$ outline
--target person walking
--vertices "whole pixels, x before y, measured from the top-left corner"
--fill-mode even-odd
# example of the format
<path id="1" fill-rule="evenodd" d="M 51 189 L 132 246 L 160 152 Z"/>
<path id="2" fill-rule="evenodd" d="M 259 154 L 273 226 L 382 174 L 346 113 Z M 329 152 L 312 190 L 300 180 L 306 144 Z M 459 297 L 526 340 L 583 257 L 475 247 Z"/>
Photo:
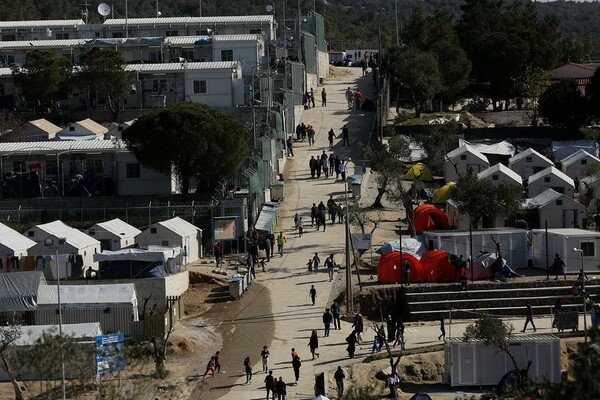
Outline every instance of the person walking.
<path id="1" fill-rule="evenodd" d="M 357 341 L 360 343 L 362 340 L 361 334 L 364 330 L 364 324 L 363 319 L 360 313 L 357 313 L 355 317 L 354 321 L 352 325 L 356 334 Z"/>
<path id="2" fill-rule="evenodd" d="M 326 260 L 324 265 L 327 269 L 330 283 L 333 279 L 334 271 L 334 269 L 336 265 L 334 260 L 334 256 L 332 253 Z"/>
<path id="3" fill-rule="evenodd" d="M 327 156 L 321 158 L 322 168 L 323 168 L 323 172 L 326 178 L 330 177 L 329 176 L 329 161 Z"/>
<path id="4" fill-rule="evenodd" d="M 314 108 L 315 106 L 315 95 L 314 90 L 312 87 L 310 90 L 310 97 L 311 107 Z"/>
<path id="5" fill-rule="evenodd" d="M 312 284 L 311 287 L 309 291 L 309 296 L 312 302 L 313 307 L 314 306 L 316 301 L 317 293 L 316 288 Z"/>
<path id="6" fill-rule="evenodd" d="M 267 346 L 263 346 L 263 348 L 261 352 L 261 356 L 263 372 L 265 372 L 265 374 L 268 370 L 268 360 L 270 353 Z"/>
<path id="7" fill-rule="evenodd" d="M 331 175 L 332 177 L 335 172 L 335 157 L 333 153 L 330 153 L 329 158 L 330 175 Z M 334 131 L 332 130 L 331 130 L 332 132 Z"/>
<path id="8" fill-rule="evenodd" d="M 341 328 L 340 311 L 340 307 L 336 300 L 334 300 L 331 307 L 331 311 L 333 316 L 334 328 L 335 329 L 340 330 Z"/>
<path id="9" fill-rule="evenodd" d="M 316 330 L 313 330 L 308 344 L 309 347 L 312 355 L 312 360 L 314 360 L 315 356 L 315 354 L 318 359 L 319 357 L 319 353 L 315 351 L 318 349 L 319 345 L 318 337 L 317 332 Z"/>
<path id="10" fill-rule="evenodd" d="M 534 330 L 535 333 L 537 330 L 534 323 L 533 318 L 533 312 L 532 308 L 530 304 L 527 304 L 526 309 L 526 319 L 524 327 L 521 331 L 522 333 L 526 333 L 525 332 L 529 323 L 531 323 L 532 326 Z"/>
<path id="11" fill-rule="evenodd" d="M 217 351 L 215 354 L 215 371 L 217 374 L 221 372 L 221 358 L 220 351 Z"/>
<path id="12" fill-rule="evenodd" d="M 277 399 L 280 400 L 285 400 L 287 393 L 286 388 L 286 384 L 283 380 L 281 376 L 280 376 L 278 381 L 275 384 L 275 390 L 277 395 Z"/>
<path id="13" fill-rule="evenodd" d="M 361 109 L 361 105 L 362 97 L 363 97 L 362 92 L 358 89 L 357 89 L 354 94 L 354 100 L 356 108 L 356 110 L 360 110 Z"/>
<path id="14" fill-rule="evenodd" d="M 325 232 L 326 228 L 326 218 L 325 211 L 323 210 L 321 210 L 319 214 L 319 223 L 323 228 L 323 232 Z"/>
<path id="15" fill-rule="evenodd" d="M 404 350 L 405 346 L 404 335 L 405 327 L 404 322 L 400 319 L 397 324 L 395 336 L 396 338 L 393 344 L 393 347 L 396 347 L 396 345 L 400 344 L 402 350 Z"/>
<path id="16" fill-rule="evenodd" d="M 348 344 L 347 349 L 346 348 L 349 358 L 354 358 L 355 351 L 357 340 L 357 333 L 354 329 L 346 339 L 345 339 Z"/>
<path id="17" fill-rule="evenodd" d="M 558 315 L 561 311 L 562 309 L 562 305 L 561 298 L 558 298 L 555 303 L 554 308 L 554 318 L 552 324 L 552 328 L 556 327 L 556 320 Z"/>
<path id="18" fill-rule="evenodd" d="M 326 107 L 327 103 L 327 95 L 326 90 L 327 89 L 323 88 L 321 93 L 322 103 L 322 107 Z"/>
<path id="19" fill-rule="evenodd" d="M 310 210 L 311 218 L 311 227 L 314 226 L 315 221 L 316 222 L 318 211 L 317 207 L 315 203 L 314 202 Z"/>
<path id="20" fill-rule="evenodd" d="M 345 96 L 347 100 L 348 108 L 348 109 L 352 109 L 353 103 L 354 95 L 350 87 L 348 87 L 345 93 Z"/>
<path id="21" fill-rule="evenodd" d="M 329 308 L 327 308 L 324 313 L 322 317 L 322 319 L 324 326 L 324 337 L 328 337 L 330 332 L 330 327 L 333 317 L 331 313 L 330 312 Z"/>
<path id="22" fill-rule="evenodd" d="M 250 357 L 246 357 L 244 361 L 244 366 L 247 382 L 246 380 L 246 384 L 251 383 L 252 375 L 253 370 L 250 362 Z"/>
<path id="23" fill-rule="evenodd" d="M 442 316 L 440 320 L 440 329 L 441 333 L 438 337 L 438 341 L 439 340 L 445 339 L 446 334 L 445 327 L 445 320 L 443 316 Z"/>
<path id="24" fill-rule="evenodd" d="M 290 157 L 290 156 L 293 157 L 294 156 L 293 149 L 293 142 L 292 135 L 289 135 L 286 142 L 287 148 L 287 156 Z"/>
<path id="25" fill-rule="evenodd" d="M 205 372 L 202 377 L 203 378 L 210 372 L 213 377 L 215 376 L 215 358 L 216 357 L 212 356 L 211 357 L 207 364 Z"/>
<path id="26" fill-rule="evenodd" d="M 337 390 L 337 395 L 338 399 L 342 399 L 344 391 L 344 384 L 345 374 L 341 366 L 338 366 L 336 371 L 334 374 L 334 378 L 336 382 Z"/>
<path id="27" fill-rule="evenodd" d="M 318 255 L 319 254 L 315 252 L 315 254 L 313 258 L 313 270 L 315 274 L 317 274 L 319 270 L 320 264 L 320 259 Z M 320 220 L 319 223 L 320 225 Z"/>
<path id="28" fill-rule="evenodd" d="M 216 267 L 218 269 L 220 265 L 220 263 L 222 259 L 222 246 L 220 241 L 219 241 L 215 244 L 214 248 L 214 252 Z"/>
<path id="29" fill-rule="evenodd" d="M 292 366 L 294 371 L 295 379 L 295 385 L 298 385 L 298 382 L 300 378 L 300 373 L 301 361 L 299 356 L 296 356 L 292 361 Z"/>
<path id="30" fill-rule="evenodd" d="M 402 266 L 403 274 L 403 280 L 405 285 L 408 286 L 410 285 L 410 265 L 407 259 L 405 259 L 403 263 L 403 268 Z"/>
<path id="31" fill-rule="evenodd" d="M 567 279 L 566 273 L 567 267 L 564 261 L 557 252 L 555 255 L 552 268 L 553 267 L 555 274 L 555 280 L 557 280 L 559 274 L 563 274 L 564 280 L 568 280 Z"/>
<path id="32" fill-rule="evenodd" d="M 347 161 L 343 161 L 345 162 L 340 163 L 339 170 L 341 177 L 341 183 L 344 183 L 346 180 L 347 165 Z"/>
<path id="33" fill-rule="evenodd" d="M 335 133 L 333 129 L 330 129 L 328 133 L 329 149 L 333 148 L 334 144 Z"/>
<path id="34" fill-rule="evenodd" d="M 342 128 L 342 145 L 345 145 L 343 146 L 349 145 L 349 130 L 346 124 Z"/>
<path id="35" fill-rule="evenodd" d="M 298 232 L 298 237 L 302 237 L 303 233 L 303 220 L 301 216 L 298 219 L 296 226 L 297 226 Z"/>
<path id="36" fill-rule="evenodd" d="M 281 257 L 283 256 L 283 252 L 284 244 L 286 243 L 286 239 L 281 230 L 277 238 L 277 241 L 278 251 Z"/>
<path id="37" fill-rule="evenodd" d="M 313 155 L 309 161 L 309 168 L 310 170 L 311 178 L 315 178 L 316 170 L 316 161 Z"/>
<path id="38" fill-rule="evenodd" d="M 275 379 L 272 374 L 273 374 L 273 371 L 268 371 L 268 375 L 265 377 L 264 381 L 267 394 L 266 395 L 266 400 L 269 400 L 269 395 L 272 391 L 272 396 L 273 400 L 275 400 Z"/>
<path id="39" fill-rule="evenodd" d="M 336 176 L 336 181 L 339 177 L 341 161 L 342 160 L 338 157 L 340 156 L 335 156 L 334 165 Z"/>

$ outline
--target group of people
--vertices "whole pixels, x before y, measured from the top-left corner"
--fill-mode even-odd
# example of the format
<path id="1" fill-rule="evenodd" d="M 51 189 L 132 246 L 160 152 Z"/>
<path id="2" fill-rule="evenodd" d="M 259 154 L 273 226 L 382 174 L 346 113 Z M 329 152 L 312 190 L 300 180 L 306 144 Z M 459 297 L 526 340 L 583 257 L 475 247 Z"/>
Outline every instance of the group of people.
<path id="1" fill-rule="evenodd" d="M 349 87 L 348 87 L 345 93 L 345 96 L 348 103 L 348 109 L 352 109 L 354 103 L 355 108 L 358 110 L 362 109 L 361 108 L 361 103 L 363 96 L 363 95 L 359 88 L 354 91 Z"/>
<path id="2" fill-rule="evenodd" d="M 322 200 L 319 204 L 313 203 L 310 210 L 311 220 L 311 227 L 316 226 L 317 232 L 322 226 L 324 232 L 326 229 L 327 216 L 333 226 L 336 222 L 343 223 L 343 219 L 345 207 L 342 203 L 338 203 L 333 199 L 333 195 L 330 195 L 330 198 L 327 202 L 327 207 Z"/>
<path id="3" fill-rule="evenodd" d="M 308 109 L 316 107 L 315 106 L 315 93 L 313 88 L 311 88 L 309 92 L 305 92 L 303 96 L 303 101 L 304 109 Z M 322 106 L 325 107 L 327 104 L 327 95 L 326 90 L 323 86 L 321 93 Z"/>
<path id="4" fill-rule="evenodd" d="M 320 178 L 322 174 L 326 178 L 333 177 L 334 173 L 337 181 L 341 176 L 341 183 L 345 181 L 347 172 L 349 159 L 342 160 L 339 156 L 334 155 L 334 152 L 327 155 L 325 150 L 323 150 L 321 155 L 316 157 L 312 155 L 309 161 L 309 166 L 311 178 Z"/>

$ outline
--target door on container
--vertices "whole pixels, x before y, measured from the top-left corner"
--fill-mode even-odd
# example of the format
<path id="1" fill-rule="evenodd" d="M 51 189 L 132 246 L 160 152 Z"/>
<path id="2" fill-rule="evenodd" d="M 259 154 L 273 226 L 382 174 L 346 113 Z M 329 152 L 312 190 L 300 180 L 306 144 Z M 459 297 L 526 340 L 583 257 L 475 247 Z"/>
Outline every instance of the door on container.
<path id="1" fill-rule="evenodd" d="M 563 211 L 563 228 L 573 228 L 575 225 L 576 219 L 575 214 L 575 210 L 569 209 Z"/>
<path id="2" fill-rule="evenodd" d="M 474 346 L 471 345 L 467 346 L 459 346 L 459 382 L 461 385 L 472 384 L 476 384 L 475 363 L 475 350 Z"/>
<path id="3" fill-rule="evenodd" d="M 100 239 L 101 251 L 107 250 L 111 250 L 111 240 L 109 239 Z"/>
<path id="4" fill-rule="evenodd" d="M 535 376 L 531 377 L 537 382 L 542 382 L 546 381 L 551 382 L 556 382 L 555 369 L 556 369 L 555 360 L 553 360 L 553 351 L 551 343 L 538 343 L 536 347 L 537 358 L 534 363 L 536 365 L 535 372 Z"/>

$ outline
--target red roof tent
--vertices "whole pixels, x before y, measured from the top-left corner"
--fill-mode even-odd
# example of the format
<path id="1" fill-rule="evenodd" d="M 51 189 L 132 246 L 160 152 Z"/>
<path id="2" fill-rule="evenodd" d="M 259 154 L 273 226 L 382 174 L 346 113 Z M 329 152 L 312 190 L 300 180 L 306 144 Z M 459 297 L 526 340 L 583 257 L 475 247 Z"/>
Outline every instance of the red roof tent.
<path id="1" fill-rule="evenodd" d="M 393 251 L 388 253 L 381 255 L 377 269 L 378 280 L 382 283 L 402 283 L 403 276 L 402 267 L 404 260 L 407 260 L 411 268 L 409 276 L 411 282 L 424 282 L 425 274 L 422 266 L 419 260 L 409 253 L 402 253 L 402 260 L 400 257 L 400 251 Z"/>
<path id="2" fill-rule="evenodd" d="M 451 282 L 456 281 L 455 276 L 455 266 L 449 262 L 449 253 L 441 250 L 433 250 L 427 252 L 421 259 L 420 261 L 425 274 L 425 281 L 430 282 Z"/>
<path id="3" fill-rule="evenodd" d="M 416 208 L 413 213 L 414 218 L 415 230 L 417 235 L 421 234 L 425 231 L 434 230 L 448 230 L 449 226 L 448 219 L 444 211 L 441 210 L 430 204 L 425 204 Z"/>

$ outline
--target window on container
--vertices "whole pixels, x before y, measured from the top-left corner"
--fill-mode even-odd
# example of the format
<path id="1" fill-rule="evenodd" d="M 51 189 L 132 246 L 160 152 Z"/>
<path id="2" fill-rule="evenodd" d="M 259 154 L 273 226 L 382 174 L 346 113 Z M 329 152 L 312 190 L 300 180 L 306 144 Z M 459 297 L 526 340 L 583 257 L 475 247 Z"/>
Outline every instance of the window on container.
<path id="1" fill-rule="evenodd" d="M 86 172 L 88 173 L 99 174 L 104 172 L 102 160 L 97 160 L 91 159 L 93 160 L 86 160 Z"/>
<path id="2" fill-rule="evenodd" d="M 582 159 L 581 161 L 581 165 L 586 165 L 587 163 L 587 159 Z"/>
<path id="3" fill-rule="evenodd" d="M 466 160 L 467 158 L 467 156 L 463 154 L 463 155 L 460 156 L 461 161 L 462 160 Z"/>
<path id="4" fill-rule="evenodd" d="M 162 246 L 169 246 L 169 241 L 167 240 L 163 241 L 162 242 Z"/>
<path id="5" fill-rule="evenodd" d="M 595 257 L 595 243 L 593 242 L 581 242 L 580 247 L 582 251 L 584 257 Z"/>
<path id="6" fill-rule="evenodd" d="M 207 93 L 207 81 L 203 80 L 198 80 L 200 81 L 194 81 L 193 84 L 193 90 L 194 94 L 203 94 Z"/>
<path id="7" fill-rule="evenodd" d="M 69 129 L 69 131 L 75 131 L 75 127 L 74 126 L 70 126 Z"/>
<path id="8" fill-rule="evenodd" d="M 69 33 L 56 33 L 56 39 L 59 40 L 65 40 L 69 39 Z"/>
<path id="9" fill-rule="evenodd" d="M 221 50 L 221 61 L 233 61 L 233 50 Z"/>
<path id="10" fill-rule="evenodd" d="M 495 174 L 493 175 L 492 176 L 492 180 L 497 181 L 499 180 L 499 176 Z"/>
<path id="11" fill-rule="evenodd" d="M 533 158 L 531 157 L 526 157 L 525 161 L 527 162 L 525 163 L 531 163 L 533 162 Z"/>
<path id="12" fill-rule="evenodd" d="M 157 228 L 151 228 L 150 231 L 151 234 L 156 234 L 157 232 Z"/>
<path id="13" fill-rule="evenodd" d="M 112 38 L 123 38 L 124 36 L 124 32 L 112 32 Z"/>
<path id="14" fill-rule="evenodd" d="M 12 34 L 5 34 L 7 35 L 2 35 L 2 41 L 16 41 L 16 35 Z"/>
<path id="15" fill-rule="evenodd" d="M 91 229 L 88 231 L 88 235 L 91 236 L 95 236 L 96 232 L 95 233 L 95 229 Z"/>
<path id="16" fill-rule="evenodd" d="M 31 230 L 27 232 L 28 237 L 33 237 L 35 236 L 35 232 Z"/>
<path id="17" fill-rule="evenodd" d="M 551 182 L 551 178 L 549 177 L 544 177 L 544 182 L 547 183 Z"/>
<path id="18" fill-rule="evenodd" d="M 127 163 L 126 166 L 126 178 L 129 179 L 137 179 L 141 178 L 141 168 L 139 163 Z"/>
<path id="19" fill-rule="evenodd" d="M 556 200 L 556 205 L 559 206 L 563 205 L 563 201 L 561 200 Z"/>
<path id="20" fill-rule="evenodd" d="M 175 36 L 179 36 L 179 34 L 178 30 L 169 30 L 165 32 L 165 36 L 170 37 Z"/>
<path id="21" fill-rule="evenodd" d="M 261 34 L 264 32 L 260 29 L 249 29 L 249 34 Z"/>
<path id="22" fill-rule="evenodd" d="M 181 53 L 181 57 L 186 60 L 189 61 L 193 61 L 194 57 L 194 51 L 192 50 L 182 50 Z"/>

